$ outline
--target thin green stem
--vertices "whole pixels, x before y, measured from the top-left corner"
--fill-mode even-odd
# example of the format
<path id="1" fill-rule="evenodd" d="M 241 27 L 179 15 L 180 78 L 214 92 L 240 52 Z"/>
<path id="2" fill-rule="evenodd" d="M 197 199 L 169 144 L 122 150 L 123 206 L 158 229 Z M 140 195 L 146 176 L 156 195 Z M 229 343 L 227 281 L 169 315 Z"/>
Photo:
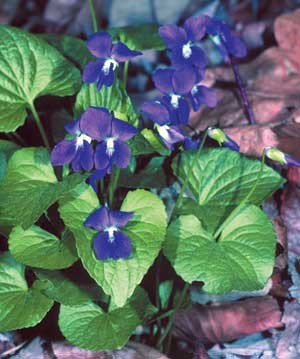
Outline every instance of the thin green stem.
<path id="1" fill-rule="evenodd" d="M 259 172 L 256 180 L 253 186 L 247 195 L 234 210 L 233 210 L 229 216 L 217 230 L 214 235 L 214 239 L 217 239 L 222 232 L 234 217 L 238 214 L 241 209 L 247 202 L 256 190 L 259 182 L 263 173 L 263 170 L 265 162 L 265 152 L 264 150 Z"/>
<path id="2" fill-rule="evenodd" d="M 126 88 L 128 75 L 128 71 L 129 61 L 127 61 L 124 63 L 123 74 L 123 84 L 125 90 Z"/>
<path id="3" fill-rule="evenodd" d="M 203 148 L 208 135 L 208 130 L 206 130 L 202 139 L 201 144 L 198 149 L 189 167 L 184 181 L 182 186 L 177 200 L 174 207 L 173 212 L 174 212 L 177 207 L 180 206 L 183 196 L 184 193 L 187 187 L 189 178 L 190 178 L 191 172 L 196 162 L 200 155 Z"/>
<path id="4" fill-rule="evenodd" d="M 42 138 L 45 145 L 50 152 L 50 147 L 48 139 L 45 131 L 39 116 L 37 112 L 33 103 L 31 104 L 30 105 L 30 109 L 32 113 L 37 125 Z"/>
<path id="5" fill-rule="evenodd" d="M 91 16 L 93 29 L 94 32 L 97 32 L 98 30 L 97 20 L 94 6 L 93 1 L 94 0 L 88 0 L 88 3 Z"/>
<path id="6" fill-rule="evenodd" d="M 182 291 L 178 301 L 171 316 L 170 317 L 169 321 L 165 329 L 165 331 L 158 342 L 157 347 L 161 347 L 164 341 L 167 337 L 172 329 L 176 314 L 182 305 L 183 302 L 190 285 L 189 283 L 185 283 L 185 285 Z"/>
<path id="7" fill-rule="evenodd" d="M 109 189 L 109 207 L 111 208 L 113 203 L 114 195 L 118 182 L 120 173 L 120 169 L 117 167 L 115 167 L 112 175 L 110 180 Z"/>

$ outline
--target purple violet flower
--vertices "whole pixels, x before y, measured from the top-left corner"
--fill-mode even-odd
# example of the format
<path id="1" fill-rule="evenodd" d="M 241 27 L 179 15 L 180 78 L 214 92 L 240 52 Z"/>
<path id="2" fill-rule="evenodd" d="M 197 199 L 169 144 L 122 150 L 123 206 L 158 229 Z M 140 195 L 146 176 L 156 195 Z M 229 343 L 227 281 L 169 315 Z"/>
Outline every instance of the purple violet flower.
<path id="1" fill-rule="evenodd" d="M 183 96 L 188 94 L 191 91 L 197 80 L 197 74 L 193 69 L 189 68 L 184 68 L 179 70 L 169 69 L 159 69 L 154 73 L 153 78 L 156 88 L 164 94 L 165 94 L 160 101 L 166 108 L 168 112 L 169 116 L 169 122 L 175 125 L 183 124 L 187 124 L 189 117 L 190 110 L 187 102 Z"/>
<path id="2" fill-rule="evenodd" d="M 157 130 L 160 136 L 167 148 L 171 151 L 173 150 L 174 144 L 181 142 L 185 140 L 185 136 L 179 126 L 171 126 L 165 125 L 161 126 L 157 125 Z"/>
<path id="3" fill-rule="evenodd" d="M 162 140 L 168 149 L 172 151 L 174 144 L 181 142 L 185 140 L 185 136 L 179 126 L 173 125 L 171 123 L 171 115 L 169 109 L 161 100 L 150 102 L 145 102 L 142 106 L 141 110 L 149 119 L 155 123 L 155 127 L 157 130 Z"/>
<path id="4" fill-rule="evenodd" d="M 237 36 L 233 34 L 228 25 L 222 21 L 214 18 L 207 17 L 206 28 L 207 34 L 211 37 L 213 41 L 219 48 L 225 61 L 228 62 L 228 53 L 235 58 L 241 58 L 247 56 L 247 49 L 245 45 L 241 39 Z"/>
<path id="5" fill-rule="evenodd" d="M 89 107 L 81 117 L 81 127 L 84 132 L 93 139 L 101 142 L 96 146 L 94 158 L 95 168 L 98 170 L 102 170 L 107 169 L 107 173 L 111 173 L 113 164 L 120 168 L 126 168 L 129 162 L 131 154 L 130 147 L 124 142 L 134 136 L 138 132 L 135 127 L 126 122 L 113 117 L 111 113 L 105 108 L 99 107 Z"/>
<path id="6" fill-rule="evenodd" d="M 182 28 L 172 24 L 161 26 L 159 30 L 160 35 L 166 44 L 167 49 L 171 50 L 171 60 L 172 64 L 175 68 L 190 67 L 194 67 L 199 70 L 203 70 L 207 64 L 207 59 L 202 49 L 196 44 L 206 35 L 206 28 L 207 16 L 199 16 L 197 17 L 192 17 L 186 20 Z"/>
<path id="7" fill-rule="evenodd" d="M 217 105 L 218 99 L 216 91 L 212 89 L 202 85 L 198 84 L 195 84 L 188 96 L 190 100 L 194 111 L 198 111 L 203 104 L 210 108 L 214 108 Z"/>
<path id="8" fill-rule="evenodd" d="M 76 137 L 72 139 L 66 139 L 56 144 L 51 153 L 51 161 L 54 166 L 60 166 L 71 163 L 72 170 L 78 173 L 82 169 L 86 171 L 90 171 L 93 167 L 94 163 L 93 159 L 94 153 L 93 148 L 91 142 L 92 138 L 86 134 L 84 130 L 81 127 L 81 119 L 80 119 L 66 125 L 65 128 L 70 134 Z"/>
<path id="9" fill-rule="evenodd" d="M 113 45 L 111 35 L 106 32 L 97 32 L 90 36 L 87 41 L 87 47 L 92 54 L 100 60 L 89 62 L 86 66 L 83 72 L 83 81 L 86 83 L 91 83 L 96 82 L 97 90 L 101 89 L 103 85 L 108 86 L 112 86 L 114 79 L 114 71 L 119 64 L 119 63 L 127 61 L 136 56 L 142 55 L 142 53 L 138 51 L 130 50 L 126 45 L 121 42 L 118 42 Z"/>
<path id="10" fill-rule="evenodd" d="M 84 223 L 84 226 L 98 230 L 100 232 L 95 235 L 93 242 L 93 249 L 97 259 L 104 260 L 111 258 L 115 260 L 129 257 L 131 254 L 131 239 L 119 229 L 125 227 L 125 226 L 133 216 L 134 212 L 115 211 L 105 207 L 101 207 L 90 214 Z"/>

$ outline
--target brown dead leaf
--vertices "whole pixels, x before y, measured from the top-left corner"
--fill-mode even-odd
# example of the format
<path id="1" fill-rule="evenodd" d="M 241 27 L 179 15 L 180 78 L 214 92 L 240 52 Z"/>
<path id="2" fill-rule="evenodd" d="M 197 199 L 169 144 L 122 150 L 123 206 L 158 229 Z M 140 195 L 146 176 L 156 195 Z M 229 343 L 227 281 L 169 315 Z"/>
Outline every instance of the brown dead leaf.
<path id="1" fill-rule="evenodd" d="M 97 352 L 81 349 L 64 342 L 52 343 L 53 352 L 58 359 L 168 359 L 166 356 L 158 352 L 154 349 L 145 345 L 138 343 L 133 342 L 129 342 L 124 348 L 120 350 L 108 351 Z"/>
<path id="2" fill-rule="evenodd" d="M 219 343 L 231 341 L 240 337 L 273 328 L 282 327 L 280 322 L 281 314 L 277 301 L 273 298 L 269 296 L 252 298 L 237 302 L 229 302 L 214 306 L 204 305 L 206 306 L 194 306 L 192 309 L 179 312 L 175 318 L 173 334 L 178 338 L 190 341 L 199 341 L 205 344 L 210 343 Z"/>
<path id="3" fill-rule="evenodd" d="M 300 189 L 295 186 L 289 183 L 285 188 L 282 197 L 281 216 L 287 229 L 288 245 L 289 255 L 296 256 L 300 256 Z"/>

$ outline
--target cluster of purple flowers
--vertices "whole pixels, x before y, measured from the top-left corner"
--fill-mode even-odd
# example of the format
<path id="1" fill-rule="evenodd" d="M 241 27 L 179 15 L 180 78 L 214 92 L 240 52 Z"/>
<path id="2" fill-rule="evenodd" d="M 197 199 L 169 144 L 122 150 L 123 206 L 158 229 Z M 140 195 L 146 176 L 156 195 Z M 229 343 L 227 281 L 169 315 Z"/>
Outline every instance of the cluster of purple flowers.
<path id="1" fill-rule="evenodd" d="M 156 87 L 164 96 L 155 100 L 144 103 L 142 107 L 142 111 L 150 120 L 154 122 L 160 136 L 167 147 L 172 150 L 175 143 L 184 142 L 186 149 L 194 149 L 199 145 L 199 141 L 193 141 L 190 137 L 185 135 L 180 125 L 186 125 L 188 122 L 190 111 L 189 101 L 194 111 L 197 111 L 204 104 L 210 107 L 214 107 L 217 103 L 217 97 L 215 91 L 200 84 L 204 77 L 205 69 L 208 63 L 207 59 L 199 43 L 205 36 L 209 36 L 219 48 L 226 61 L 230 55 L 238 58 L 246 55 L 246 48 L 242 41 L 232 33 L 230 29 L 224 22 L 205 16 L 199 16 L 187 19 L 181 28 L 175 25 L 165 25 L 160 28 L 159 32 L 165 43 L 170 53 L 171 64 L 171 68 L 163 69 L 158 69 L 153 76 L 153 80 Z"/>
<path id="2" fill-rule="evenodd" d="M 198 147 L 199 141 L 194 141 L 183 133 L 181 126 L 187 125 L 190 112 L 190 103 L 195 112 L 204 104 L 210 107 L 214 107 L 218 101 L 214 91 L 199 84 L 203 79 L 207 61 L 205 54 L 199 45 L 199 41 L 207 34 L 211 36 L 224 54 L 239 57 L 245 55 L 245 48 L 241 41 L 233 35 L 225 24 L 217 20 L 213 20 L 206 16 L 188 18 L 182 28 L 175 25 L 163 25 L 159 31 L 171 55 L 172 68 L 158 69 L 153 76 L 153 80 L 157 89 L 164 95 L 155 101 L 143 103 L 142 111 L 154 122 L 158 132 L 167 147 L 172 150 L 175 143 L 184 142 L 187 149 Z M 135 127 L 115 117 L 108 109 L 101 107 L 89 107 L 79 118 L 65 127 L 71 137 L 60 142 L 52 149 L 51 158 L 53 166 L 59 166 L 69 164 L 74 172 L 85 171 L 93 171 L 90 177 L 90 183 L 96 191 L 96 181 L 101 179 L 106 175 L 112 173 L 113 167 L 126 168 L 130 160 L 131 153 L 126 141 L 134 136 L 138 132 Z M 90 215 L 85 222 L 85 226 L 99 231 L 93 241 L 93 249 L 96 257 L 101 260 L 126 258 L 131 255 L 131 240 L 119 229 L 124 227 L 133 216 L 132 212 L 115 211 L 108 208 L 106 204 Z M 105 32 L 99 32 L 92 35 L 87 42 L 88 49 L 98 59 L 87 64 L 83 72 L 83 82 L 88 83 L 95 83 L 98 91 L 104 86 L 112 86 L 116 70 L 120 63 L 127 61 L 143 53 L 131 50 L 124 44 L 120 42 L 113 44 L 111 36 Z M 227 144 L 229 140 L 221 140 L 218 133 L 218 141 Z"/>
<path id="3" fill-rule="evenodd" d="M 54 166 L 69 164 L 74 172 L 85 171 L 93 171 L 89 181 L 96 192 L 96 181 L 100 180 L 106 175 L 112 173 L 113 167 L 126 168 L 130 160 L 131 153 L 126 141 L 134 136 L 139 131 L 135 127 L 126 122 L 116 118 L 109 110 L 103 107 L 90 107 L 81 114 L 80 118 L 69 124 L 65 128 L 72 138 L 63 140 L 54 147 L 51 154 L 51 161 Z M 94 236 L 93 247 L 95 257 L 101 260 L 126 258 L 131 255 L 131 240 L 121 230 L 133 216 L 133 212 L 116 211 L 109 209 L 106 204 L 90 215 L 84 223 L 86 227 L 95 229 L 100 232 Z M 124 44 L 120 42 L 113 44 L 111 36 L 105 32 L 99 32 L 92 35 L 87 42 L 87 46 L 90 51 L 98 60 L 87 64 L 83 72 L 83 82 L 88 83 L 96 83 L 96 87 L 99 92 L 103 85 L 112 86 L 114 79 L 114 73 L 119 64 L 141 54 L 140 52 L 131 50 Z"/>

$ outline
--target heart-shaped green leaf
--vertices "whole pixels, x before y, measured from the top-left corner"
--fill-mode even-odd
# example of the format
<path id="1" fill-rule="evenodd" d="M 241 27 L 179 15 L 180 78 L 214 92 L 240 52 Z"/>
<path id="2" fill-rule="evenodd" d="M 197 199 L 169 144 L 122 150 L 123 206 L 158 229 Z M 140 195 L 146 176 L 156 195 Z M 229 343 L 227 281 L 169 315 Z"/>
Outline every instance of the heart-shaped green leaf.
<path id="1" fill-rule="evenodd" d="M 92 189 L 84 187 L 80 188 L 78 187 L 73 192 L 73 199 L 69 199 L 61 202 L 59 211 L 65 223 L 75 236 L 78 254 L 82 261 L 84 266 L 94 280 L 102 287 L 106 294 L 111 295 L 114 302 L 117 306 L 123 306 L 128 298 L 132 295 L 136 287 L 141 281 L 147 271 L 154 261 L 162 245 L 164 239 L 166 228 L 166 215 L 164 206 L 162 202 L 156 195 L 144 190 L 138 190 L 128 193 L 121 207 L 121 211 L 134 211 L 134 216 L 124 229 L 124 232 L 132 239 L 133 252 L 131 257 L 127 259 L 101 261 L 96 259 L 92 249 L 92 241 L 96 231 L 84 227 L 83 223 L 92 211 L 98 207 L 98 201 L 96 196 Z"/>
<path id="2" fill-rule="evenodd" d="M 225 219 L 230 213 L 248 194 L 256 182 L 261 166 L 260 161 L 250 159 L 236 152 L 223 148 L 204 150 L 197 160 L 188 178 L 188 186 L 197 205 L 193 206 L 191 200 L 183 204 L 183 213 L 195 214 L 201 221 L 204 227 L 210 231 L 214 231 Z M 263 200 L 269 196 L 284 183 L 284 180 L 279 174 L 269 167 L 264 165 L 262 175 L 255 191 L 249 200 L 250 203 L 257 204 L 261 204 Z M 186 177 L 195 155 L 195 151 L 186 151 L 181 156 L 177 156 L 172 165 L 174 172 L 183 181 Z"/>
<path id="3" fill-rule="evenodd" d="M 155 309 L 150 303 L 147 294 L 141 288 L 137 288 L 134 294 L 126 303 L 122 308 L 111 308 L 107 314 L 97 305 L 91 302 L 82 305 L 72 306 L 61 305 L 59 320 L 59 326 L 63 334 L 68 341 L 79 347 L 92 350 L 107 350 L 118 349 L 125 345 L 135 328 L 150 314 L 155 314 Z"/>
<path id="4" fill-rule="evenodd" d="M 75 241 L 71 232 L 67 231 L 64 232 L 61 239 L 37 226 L 34 225 L 24 231 L 21 226 L 15 227 L 10 234 L 9 239 L 9 247 L 10 251 L 16 260 L 29 266 L 46 269 L 61 269 L 69 267 L 77 260 L 77 255 L 75 245 Z"/>
<path id="5" fill-rule="evenodd" d="M 186 281 L 190 283 L 194 281 L 203 281 L 205 290 L 212 293 L 226 293 L 234 290 L 245 291 L 257 290 L 263 288 L 273 269 L 276 239 L 272 223 L 260 209 L 252 204 L 242 208 L 235 217 L 222 232 L 218 241 L 214 240 L 211 234 L 204 230 L 198 218 L 192 215 L 181 216 L 169 226 L 167 236 L 164 246 L 164 252 L 178 274 Z"/>
<path id="6" fill-rule="evenodd" d="M 25 267 L 21 264 L 15 261 L 7 251 L 0 256 L 0 331 L 7 331 L 34 326 L 41 321 L 53 305 L 53 301 L 42 294 L 39 288 L 42 286 L 42 282 L 37 279 L 29 289 L 24 274 Z"/>
<path id="7" fill-rule="evenodd" d="M 48 151 L 43 148 L 23 148 L 15 152 L 10 159 L 7 168 L 4 178 L 0 186 L 0 223 L 3 227 L 20 225 L 25 229 L 31 226 L 43 213 L 50 206 L 80 182 L 84 181 L 85 177 L 79 174 L 72 175 L 65 178 L 63 182 L 58 182 L 50 162 L 50 157 Z"/>
<path id="8" fill-rule="evenodd" d="M 10 132 L 15 130 L 23 124 L 27 115 L 26 108 L 30 108 L 37 97 L 44 95 L 66 96 L 75 94 L 80 86 L 81 80 L 79 71 L 70 63 L 54 48 L 36 36 L 19 29 L 1 25 L 0 29 L 1 46 L 0 49 L 0 132 Z"/>

